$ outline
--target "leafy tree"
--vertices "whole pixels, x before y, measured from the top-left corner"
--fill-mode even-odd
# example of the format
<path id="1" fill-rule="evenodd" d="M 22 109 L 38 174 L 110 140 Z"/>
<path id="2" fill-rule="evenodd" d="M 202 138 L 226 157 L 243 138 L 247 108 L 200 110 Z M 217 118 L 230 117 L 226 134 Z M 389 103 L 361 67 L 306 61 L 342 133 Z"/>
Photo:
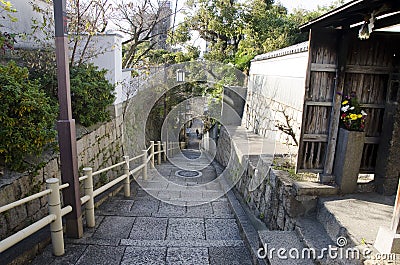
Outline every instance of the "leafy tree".
<path id="1" fill-rule="evenodd" d="M 0 100 L 2 103 L 0 107 L 0 137 L 0 160 L 13 169 L 22 169 L 24 164 L 23 160 L 26 155 L 39 154 L 47 145 L 55 140 L 55 133 L 54 126 L 57 113 L 56 109 L 57 105 L 51 104 L 50 100 L 40 88 L 38 83 L 28 79 L 28 69 L 17 66 L 13 61 L 5 65 L 0 65 Z"/>
<path id="2" fill-rule="evenodd" d="M 215 60 L 223 62 L 227 62 L 231 61 L 238 49 L 240 41 L 244 38 L 243 30 L 244 26 L 243 16 L 244 14 L 243 4 L 234 0 L 189 0 L 187 4 L 189 12 L 187 12 L 184 22 L 179 25 L 174 35 L 175 37 L 175 41 L 184 40 L 188 35 L 190 30 L 195 30 L 199 32 L 201 38 L 207 41 L 209 46 L 209 53 L 205 55 L 205 58 L 209 60 Z"/>
<path id="3" fill-rule="evenodd" d="M 188 50 L 186 52 L 180 51 L 174 52 L 162 49 L 158 49 L 150 50 L 144 59 L 148 62 L 149 66 L 154 65 L 173 64 L 191 61 L 195 60 L 199 57 L 200 53 L 197 47 L 189 46 L 185 48 Z"/>
<path id="4" fill-rule="evenodd" d="M 292 45 L 299 42 L 307 40 L 308 34 L 300 32 L 299 26 L 343 3 L 343 0 L 339 0 L 328 6 L 320 7 L 315 11 L 307 11 L 299 8 L 289 15 L 286 8 L 280 4 L 276 4 L 273 0 L 253 0 L 246 2 L 234 0 L 190 0 L 187 2 L 188 10 L 184 23 L 180 24 L 174 33 L 171 42 L 176 43 L 187 40 L 190 36 L 190 31 L 194 30 L 199 32 L 200 36 L 207 41 L 208 52 L 204 57 L 209 60 L 219 61 L 225 63 L 232 63 L 240 69 L 246 72 L 249 67 L 251 59 L 253 59 L 255 55 L 264 53 Z"/>

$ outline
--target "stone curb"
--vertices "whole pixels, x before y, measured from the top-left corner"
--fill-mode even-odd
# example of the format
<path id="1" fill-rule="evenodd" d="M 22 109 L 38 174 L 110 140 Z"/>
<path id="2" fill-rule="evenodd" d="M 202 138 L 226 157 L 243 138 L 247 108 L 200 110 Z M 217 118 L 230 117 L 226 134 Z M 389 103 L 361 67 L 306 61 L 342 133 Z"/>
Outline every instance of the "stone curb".
<path id="1" fill-rule="evenodd" d="M 229 190 L 226 194 L 229 204 L 234 214 L 234 216 L 238 224 L 241 233 L 244 238 L 244 241 L 246 246 L 250 252 L 252 259 L 253 264 L 260 265 L 268 265 L 267 261 L 258 258 L 257 252 L 260 247 L 260 241 L 258 233 L 250 221 L 249 218 L 232 190 Z M 215 169 L 217 173 L 221 170 L 221 166 L 214 160 L 212 163 L 212 165 Z M 222 180 L 220 183 L 225 186 L 225 191 L 228 186 L 225 179 L 220 179 Z"/>

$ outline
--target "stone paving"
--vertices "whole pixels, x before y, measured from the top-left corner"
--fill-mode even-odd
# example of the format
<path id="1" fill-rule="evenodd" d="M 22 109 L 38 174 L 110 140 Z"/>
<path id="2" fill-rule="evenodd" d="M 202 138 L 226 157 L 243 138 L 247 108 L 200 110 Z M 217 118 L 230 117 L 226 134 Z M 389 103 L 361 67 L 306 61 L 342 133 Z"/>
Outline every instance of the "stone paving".
<path id="1" fill-rule="evenodd" d="M 191 264 L 195 265 L 208 264 L 217 265 L 232 264 L 243 265 L 252 264 L 251 257 L 242 237 L 226 196 L 216 176 L 215 170 L 198 150 L 184 150 L 185 156 L 177 156 L 169 162 L 165 162 L 153 169 L 149 170 L 149 179 L 145 181 L 140 176 L 132 185 L 132 197 L 126 198 L 121 193 L 101 205 L 96 211 L 96 227 L 92 229 L 87 228 L 82 239 L 66 239 L 66 254 L 61 257 L 54 257 L 51 253 L 51 246 L 48 246 L 42 255 L 37 257 L 31 264 L 124 264 L 128 265 L 153 264 Z M 176 173 L 180 168 L 193 171 L 198 170 L 203 175 L 195 177 L 183 177 Z"/>

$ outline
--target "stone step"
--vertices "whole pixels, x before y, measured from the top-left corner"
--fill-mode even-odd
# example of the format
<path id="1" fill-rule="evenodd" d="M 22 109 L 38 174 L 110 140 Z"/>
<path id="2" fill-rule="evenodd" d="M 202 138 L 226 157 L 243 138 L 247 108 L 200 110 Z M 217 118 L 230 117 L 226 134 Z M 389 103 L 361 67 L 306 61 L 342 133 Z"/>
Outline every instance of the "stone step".
<path id="1" fill-rule="evenodd" d="M 349 246 L 356 246 L 365 243 L 371 245 L 374 243 L 379 227 L 389 227 L 393 210 L 394 196 L 384 196 L 374 193 L 368 193 L 366 194 L 356 194 L 326 198 L 320 198 L 318 202 L 317 218 L 322 224 L 330 237 L 334 242 L 340 236 L 347 236 Z"/>
<path id="2" fill-rule="evenodd" d="M 145 247 L 188 247 L 186 246 L 195 247 L 243 247 L 244 245 L 243 240 L 185 240 L 143 240 L 125 239 L 121 239 L 119 244 L 124 246 Z"/>
<path id="3" fill-rule="evenodd" d="M 305 246 L 309 248 L 320 249 L 328 247 L 330 245 L 337 245 L 334 241 L 333 242 L 326 232 L 323 226 L 317 219 L 310 217 L 305 217 L 297 219 L 296 224 L 296 231 Z"/>
<path id="4" fill-rule="evenodd" d="M 337 195 L 339 191 L 338 187 L 332 185 L 328 185 L 319 183 L 311 182 L 294 182 L 294 188 L 297 192 L 297 196 L 313 196 L 324 197 L 328 196 Z"/>
<path id="5" fill-rule="evenodd" d="M 361 264 L 361 261 L 356 259 L 346 258 L 345 255 L 341 259 L 339 256 L 339 249 L 335 250 L 337 247 L 337 243 L 332 240 L 327 233 L 323 225 L 314 217 L 306 217 L 297 219 L 296 224 L 296 231 L 300 239 L 303 243 L 305 247 L 315 253 L 315 262 L 322 265 L 328 265 L 335 264 L 339 265 L 356 264 Z M 333 249 L 332 254 L 329 254 L 329 249 Z M 335 256 L 337 252 L 338 257 Z"/>
<path id="6" fill-rule="evenodd" d="M 373 247 L 378 231 L 379 227 L 389 227 L 393 210 L 394 197 L 379 195 L 375 193 L 367 193 L 363 194 L 353 194 L 319 199 L 317 209 L 317 218 L 324 228 L 331 240 L 335 243 L 340 237 L 346 241 L 345 249 L 354 248 L 358 248 L 362 254 L 367 249 L 372 255 L 377 252 Z M 347 264 L 358 264 L 353 262 Z"/>
<path id="7" fill-rule="evenodd" d="M 258 254 L 265 255 L 271 265 L 295 265 L 299 264 L 310 265 L 314 264 L 313 260 L 308 258 L 303 259 L 301 254 L 304 246 L 295 231 L 259 231 L 259 236 L 263 247 L 263 251 Z M 298 252 L 299 254 L 298 258 L 296 257 Z"/>

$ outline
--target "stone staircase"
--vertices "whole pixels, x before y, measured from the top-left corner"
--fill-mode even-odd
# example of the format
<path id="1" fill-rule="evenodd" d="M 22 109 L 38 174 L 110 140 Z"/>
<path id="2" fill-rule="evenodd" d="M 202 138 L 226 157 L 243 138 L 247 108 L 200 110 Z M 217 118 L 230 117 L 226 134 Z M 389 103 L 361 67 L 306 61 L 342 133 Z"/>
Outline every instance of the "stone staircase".
<path id="1" fill-rule="evenodd" d="M 296 226 L 294 231 L 258 231 L 259 235 L 259 243 L 263 246 L 268 246 L 269 252 L 273 248 L 275 248 L 274 256 L 266 256 L 271 265 L 277 264 L 338 264 L 342 265 L 365 264 L 399 264 L 392 260 L 380 261 L 382 263 L 374 263 L 370 260 L 363 257 L 363 253 L 367 253 L 373 256 L 376 252 L 373 246 L 378 230 L 380 226 L 389 227 L 393 208 L 394 196 L 383 196 L 373 193 L 340 196 L 319 197 L 316 211 L 311 216 L 301 217 L 296 219 Z M 302 257 L 302 249 L 315 250 L 316 255 L 316 259 L 309 259 L 307 250 L 305 254 L 306 259 Z M 290 249 L 299 249 L 299 259 L 295 258 L 290 258 Z M 278 257 L 278 248 L 283 248 L 288 252 L 280 254 L 283 256 L 288 256 L 287 260 Z M 297 252 L 292 250 L 292 256 L 296 256 Z M 359 251 L 360 256 L 358 259 L 356 251 Z M 344 247 L 338 249 L 338 244 Z M 329 252 L 329 247 L 331 250 L 331 255 Z"/>

